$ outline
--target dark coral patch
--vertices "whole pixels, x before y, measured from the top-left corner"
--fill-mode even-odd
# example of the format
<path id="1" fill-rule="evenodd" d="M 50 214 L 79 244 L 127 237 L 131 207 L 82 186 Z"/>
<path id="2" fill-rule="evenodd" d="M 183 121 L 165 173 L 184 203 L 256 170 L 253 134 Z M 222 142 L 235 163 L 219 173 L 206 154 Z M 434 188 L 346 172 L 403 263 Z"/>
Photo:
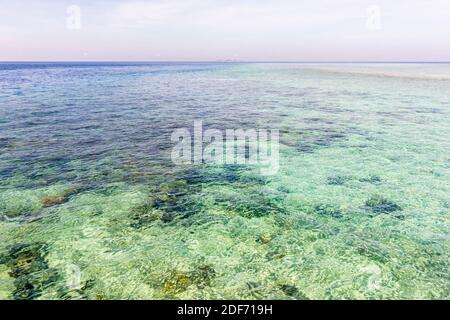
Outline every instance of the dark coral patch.
<path id="1" fill-rule="evenodd" d="M 207 265 L 200 265 L 202 266 L 198 266 L 195 270 L 190 273 L 190 279 L 191 277 L 193 283 L 199 288 L 203 288 L 211 285 L 212 280 L 214 279 L 216 275 L 216 271 L 211 266 Z"/>
<path id="2" fill-rule="evenodd" d="M 382 182 L 382 181 L 381 177 L 375 175 L 371 175 L 371 176 L 359 179 L 360 182 L 370 183 L 373 184 L 377 184 Z"/>
<path id="3" fill-rule="evenodd" d="M 14 143 L 14 139 L 9 137 L 0 137 L 0 150 L 5 149 L 7 149 L 13 147 Z"/>
<path id="4" fill-rule="evenodd" d="M 14 278 L 15 289 L 13 292 L 13 298 L 19 300 L 27 300 L 36 298 L 40 296 L 45 288 L 50 285 L 58 279 L 58 273 L 53 269 L 49 268 L 46 258 L 48 250 L 47 245 L 44 243 L 35 242 L 37 243 L 23 244 L 16 245 L 10 248 L 8 255 L 4 257 L 2 262 L 6 264 L 10 269 L 9 275 Z"/>
<path id="5" fill-rule="evenodd" d="M 179 180 L 167 185 L 162 186 L 161 190 L 154 195 L 154 208 L 163 211 L 162 222 L 170 222 L 176 218 L 186 218 L 194 214 L 199 213 L 202 209 L 196 198 L 200 191 L 200 189 L 194 186 L 187 184 L 187 182 L 183 180 Z"/>
<path id="6" fill-rule="evenodd" d="M 302 141 L 297 145 L 297 150 L 300 152 L 309 153 L 313 153 L 316 149 L 329 147 L 334 144 L 338 142 L 342 141 L 346 139 L 346 135 L 342 133 L 338 132 L 328 131 L 330 132 L 323 132 L 323 134 L 319 135 L 308 136 L 304 137 Z"/>
<path id="7" fill-rule="evenodd" d="M 341 210 L 331 205 L 326 204 L 322 204 L 314 207 L 314 213 L 320 215 L 324 216 L 328 216 L 336 218 L 339 218 L 343 216 L 343 214 Z"/>
<path id="8" fill-rule="evenodd" d="M 398 204 L 379 195 L 375 195 L 370 198 L 365 202 L 365 206 L 369 209 L 375 214 L 387 214 L 398 211 L 401 211 L 402 209 Z"/>
<path id="9" fill-rule="evenodd" d="M 172 272 L 169 276 L 165 281 L 163 285 L 163 291 L 167 294 L 177 294 L 182 292 L 186 290 L 189 286 L 194 285 L 201 289 L 211 285 L 211 281 L 215 278 L 216 274 L 214 268 L 208 265 L 201 265 L 197 267 L 192 271 L 183 273 L 177 272 Z"/>
<path id="10" fill-rule="evenodd" d="M 158 189 L 153 191 L 149 197 L 144 203 L 134 207 L 130 213 L 130 218 L 133 220 L 132 227 L 139 228 L 149 223 L 159 220 L 165 223 L 171 222 L 178 217 L 183 219 L 201 211 L 202 207 L 196 200 L 196 196 L 200 192 L 200 188 L 190 185 L 184 180 L 176 180 L 171 182 L 161 184 Z"/>
<path id="11" fill-rule="evenodd" d="M 269 197 L 260 191 L 260 187 L 266 183 L 266 179 L 261 177 L 251 175 L 247 167 L 240 165 L 225 165 L 220 167 L 208 166 L 192 168 L 176 173 L 171 181 L 161 183 L 158 187 L 150 189 L 150 195 L 144 203 L 132 208 L 130 215 L 132 221 L 132 227 L 139 228 L 149 223 L 156 221 L 167 223 L 181 219 L 185 220 L 197 214 L 204 212 L 205 208 L 201 201 L 205 194 L 203 190 L 206 185 L 223 185 L 235 187 L 240 192 L 226 195 L 216 194 L 212 195 L 216 204 L 226 210 L 235 212 L 245 217 L 261 217 L 276 212 L 284 211 L 278 204 L 278 200 L 273 197 Z M 248 193 L 253 195 L 247 198 Z"/>
<path id="12" fill-rule="evenodd" d="M 242 176 L 247 169 L 244 165 L 225 165 L 217 168 L 209 167 L 208 169 L 202 168 L 195 168 L 187 171 L 181 174 L 181 177 L 185 180 L 190 184 L 207 184 L 211 183 L 216 184 L 232 184 L 236 183 L 241 182 Z"/>
<path id="13" fill-rule="evenodd" d="M 280 200 L 278 197 L 274 197 L 255 192 L 249 197 L 244 197 L 241 195 L 237 195 L 234 197 L 230 197 L 226 199 L 220 199 L 223 201 L 222 206 L 225 206 L 227 210 L 233 211 L 244 217 L 249 218 L 254 218 L 263 217 L 271 214 L 278 213 L 284 213 L 285 209 L 279 205 Z"/>
<path id="14" fill-rule="evenodd" d="M 284 284 L 279 286 L 279 289 L 286 295 L 299 300 L 309 300 L 309 298 L 296 287 L 292 285 Z"/>
<path id="15" fill-rule="evenodd" d="M 160 211 L 155 210 L 153 202 L 150 200 L 142 204 L 136 206 L 131 209 L 130 217 L 134 222 L 130 225 L 134 228 L 140 228 L 145 225 L 158 220 L 161 219 L 162 215 Z"/>
<path id="16" fill-rule="evenodd" d="M 327 184 L 330 185 L 343 185 L 348 181 L 352 179 L 352 177 L 348 176 L 344 176 L 338 175 L 336 176 L 332 176 L 327 178 Z"/>

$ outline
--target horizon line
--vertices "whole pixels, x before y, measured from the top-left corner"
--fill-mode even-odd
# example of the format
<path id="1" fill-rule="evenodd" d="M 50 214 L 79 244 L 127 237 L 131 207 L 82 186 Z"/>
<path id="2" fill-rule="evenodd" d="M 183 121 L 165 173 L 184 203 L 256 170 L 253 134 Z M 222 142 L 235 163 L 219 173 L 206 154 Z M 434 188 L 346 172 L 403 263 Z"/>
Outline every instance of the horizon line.
<path id="1" fill-rule="evenodd" d="M 0 63 L 281 63 L 293 63 L 316 64 L 326 63 L 347 64 L 361 64 L 366 63 L 381 64 L 385 63 L 390 64 L 398 63 L 399 64 L 448 64 L 450 61 L 419 61 L 421 60 L 413 61 L 392 60 L 382 61 L 373 60 L 351 61 L 339 60 L 335 61 L 331 60 L 327 61 L 317 61 L 287 60 L 237 60 L 219 59 L 217 60 L 0 60 Z"/>

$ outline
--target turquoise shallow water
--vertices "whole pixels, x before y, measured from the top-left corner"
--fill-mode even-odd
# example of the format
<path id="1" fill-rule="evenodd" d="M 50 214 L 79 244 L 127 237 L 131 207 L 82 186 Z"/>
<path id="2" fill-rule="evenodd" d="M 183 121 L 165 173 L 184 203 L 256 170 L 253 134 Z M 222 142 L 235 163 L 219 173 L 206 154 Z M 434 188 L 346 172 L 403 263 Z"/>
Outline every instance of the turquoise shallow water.
<path id="1" fill-rule="evenodd" d="M 0 64 L 0 299 L 387 299 L 448 299 L 450 295 L 449 266 L 450 154 L 450 64 L 376 64 L 370 65 L 145 63 L 37 64 Z M 275 128 L 280 130 L 280 171 L 274 176 L 261 176 L 256 167 L 241 165 L 173 165 L 170 159 L 172 130 L 182 127 L 190 128 L 200 118 L 205 128 Z"/>

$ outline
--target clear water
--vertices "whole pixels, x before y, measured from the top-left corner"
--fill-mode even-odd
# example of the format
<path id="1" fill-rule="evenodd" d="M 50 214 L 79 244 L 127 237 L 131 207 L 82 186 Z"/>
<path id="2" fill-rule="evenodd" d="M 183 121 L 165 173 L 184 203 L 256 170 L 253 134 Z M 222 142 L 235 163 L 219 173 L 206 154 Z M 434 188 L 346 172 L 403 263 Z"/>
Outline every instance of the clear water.
<path id="1" fill-rule="evenodd" d="M 0 299 L 371 299 L 448 299 L 450 295 L 449 266 L 450 155 L 450 66 L 445 64 L 366 65 L 121 63 L 113 64 L 9 64 L 0 65 Z M 274 176 L 262 177 L 255 168 L 244 166 L 174 166 L 170 160 L 172 130 L 181 127 L 191 128 L 195 119 L 202 119 L 206 128 L 280 128 L 280 171 Z"/>

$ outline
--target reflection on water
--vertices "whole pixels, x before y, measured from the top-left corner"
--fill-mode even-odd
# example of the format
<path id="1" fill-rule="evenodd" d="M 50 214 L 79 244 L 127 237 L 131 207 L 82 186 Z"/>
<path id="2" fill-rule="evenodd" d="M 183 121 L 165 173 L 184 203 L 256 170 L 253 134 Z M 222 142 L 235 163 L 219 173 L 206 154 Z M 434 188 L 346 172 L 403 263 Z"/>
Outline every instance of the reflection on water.
<path id="1" fill-rule="evenodd" d="M 221 64 L 144 63 L 126 64 L 35 64 L 0 64 L 0 299 L 241 299 L 315 299 L 448 298 L 450 160 L 448 135 L 450 128 L 448 65 L 377 65 Z M 261 176 L 257 167 L 242 165 L 174 165 L 170 160 L 172 131 L 181 127 L 190 128 L 199 118 L 206 128 L 280 129 L 280 171 L 274 176 Z"/>

